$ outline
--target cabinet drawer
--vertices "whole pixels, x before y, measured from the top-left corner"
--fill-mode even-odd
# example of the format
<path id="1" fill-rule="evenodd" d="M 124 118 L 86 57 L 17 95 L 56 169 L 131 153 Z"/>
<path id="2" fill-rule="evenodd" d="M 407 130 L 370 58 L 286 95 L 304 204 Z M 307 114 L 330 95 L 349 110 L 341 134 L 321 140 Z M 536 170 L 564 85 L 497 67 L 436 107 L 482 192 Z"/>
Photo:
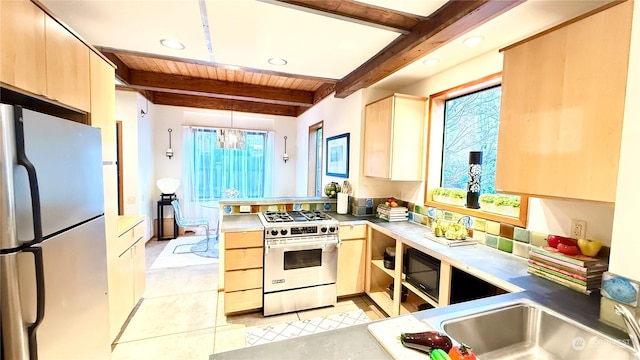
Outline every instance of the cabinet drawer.
<path id="1" fill-rule="evenodd" d="M 225 291 L 229 292 L 249 289 L 262 288 L 263 280 L 263 268 L 257 268 L 255 269 L 239 270 L 229 271 L 225 272 Z"/>
<path id="2" fill-rule="evenodd" d="M 132 229 L 134 242 L 139 240 L 143 237 L 144 233 L 144 222 L 141 222 L 141 223 L 137 225 Z"/>
<path id="3" fill-rule="evenodd" d="M 225 251 L 225 271 L 234 270 L 240 270 L 252 268 L 262 268 L 263 260 L 263 248 L 249 248 L 247 249 L 233 249 Z"/>
<path id="4" fill-rule="evenodd" d="M 144 233 L 144 221 L 119 236 L 118 237 L 113 247 L 112 246 L 113 251 L 116 255 L 120 255 L 134 244 L 134 243 L 142 238 Z"/>
<path id="5" fill-rule="evenodd" d="M 225 314 L 242 311 L 260 308 L 262 307 L 262 288 L 258 288 L 260 289 L 255 289 L 231 292 L 225 292 L 224 305 L 224 310 Z"/>
<path id="6" fill-rule="evenodd" d="M 118 236 L 113 247 L 113 253 L 119 256 L 131 246 L 136 241 L 134 231 L 135 230 L 131 229 L 126 232 Z"/>
<path id="7" fill-rule="evenodd" d="M 263 247 L 263 231 L 251 231 L 249 232 L 229 232 L 225 233 L 225 249 L 232 249 L 252 247 Z"/>
<path id="8" fill-rule="evenodd" d="M 341 240 L 350 239 L 360 239 L 365 238 L 366 230 L 366 225 L 342 225 L 339 229 L 339 237 Z"/>

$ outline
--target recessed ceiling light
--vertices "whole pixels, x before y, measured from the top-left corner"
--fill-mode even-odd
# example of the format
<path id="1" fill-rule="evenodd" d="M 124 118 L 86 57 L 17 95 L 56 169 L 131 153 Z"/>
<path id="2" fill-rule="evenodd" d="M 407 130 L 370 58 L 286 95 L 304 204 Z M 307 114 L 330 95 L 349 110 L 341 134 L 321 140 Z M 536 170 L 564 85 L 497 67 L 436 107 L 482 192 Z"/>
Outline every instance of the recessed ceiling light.
<path id="1" fill-rule="evenodd" d="M 433 66 L 439 62 L 439 59 L 434 58 L 430 58 L 423 61 L 423 64 L 429 66 Z"/>
<path id="2" fill-rule="evenodd" d="M 476 45 L 482 41 L 483 41 L 484 38 L 481 36 L 473 36 L 464 40 L 464 44 L 465 44 L 468 46 L 472 46 Z"/>
<path id="3" fill-rule="evenodd" d="M 173 49 L 177 50 L 181 50 L 185 48 L 185 45 L 180 42 L 176 40 L 170 39 L 163 39 L 159 41 L 164 46 Z"/>
<path id="4" fill-rule="evenodd" d="M 274 65 L 282 66 L 287 64 L 287 62 L 285 59 L 279 58 L 270 58 L 269 60 L 268 58 L 268 63 Z"/>

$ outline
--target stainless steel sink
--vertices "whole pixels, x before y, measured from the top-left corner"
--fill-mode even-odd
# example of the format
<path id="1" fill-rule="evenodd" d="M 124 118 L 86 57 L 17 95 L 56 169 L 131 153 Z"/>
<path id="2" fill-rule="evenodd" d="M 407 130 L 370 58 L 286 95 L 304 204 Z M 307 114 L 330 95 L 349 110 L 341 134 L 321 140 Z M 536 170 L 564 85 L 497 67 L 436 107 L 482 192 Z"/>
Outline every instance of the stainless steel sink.
<path id="1" fill-rule="evenodd" d="M 629 359 L 638 360 L 633 350 L 630 346 L 591 329 L 534 302 L 525 301 L 511 304 L 502 304 L 491 308 L 473 309 L 428 320 L 431 324 L 448 334 L 454 341 L 470 345 L 479 359 L 535 359 L 539 360 L 552 359 L 613 359 L 618 360 Z"/>

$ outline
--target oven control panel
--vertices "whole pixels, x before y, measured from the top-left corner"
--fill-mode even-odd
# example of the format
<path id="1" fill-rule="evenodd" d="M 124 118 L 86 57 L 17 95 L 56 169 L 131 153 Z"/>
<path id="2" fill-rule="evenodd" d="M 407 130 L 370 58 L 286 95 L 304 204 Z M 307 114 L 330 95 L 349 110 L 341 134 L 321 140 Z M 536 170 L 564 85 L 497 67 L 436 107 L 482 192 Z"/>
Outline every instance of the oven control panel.
<path id="1" fill-rule="evenodd" d="M 306 226 L 291 226 L 285 225 L 265 228 L 265 238 L 272 238 L 293 237 L 300 236 L 319 235 L 336 234 L 338 231 L 338 224 L 320 224 L 322 225 Z"/>

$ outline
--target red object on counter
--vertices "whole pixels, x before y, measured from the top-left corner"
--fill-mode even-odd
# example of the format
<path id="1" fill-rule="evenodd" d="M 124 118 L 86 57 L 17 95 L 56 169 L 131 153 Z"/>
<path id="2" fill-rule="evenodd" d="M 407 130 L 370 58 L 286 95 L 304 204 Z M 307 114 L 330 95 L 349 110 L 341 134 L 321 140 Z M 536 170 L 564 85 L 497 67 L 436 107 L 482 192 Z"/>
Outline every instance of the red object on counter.
<path id="1" fill-rule="evenodd" d="M 574 245 L 568 245 L 561 243 L 559 243 L 557 248 L 559 252 L 560 252 L 566 255 L 576 255 L 580 253 L 578 246 Z"/>
<path id="2" fill-rule="evenodd" d="M 451 359 L 452 360 L 476 360 L 476 356 L 471 352 L 471 348 L 468 346 L 464 344 L 460 345 L 462 346 L 456 346 L 452 347 L 448 354 Z"/>
<path id="3" fill-rule="evenodd" d="M 558 245 L 561 244 L 572 246 L 577 246 L 577 241 L 574 239 L 556 235 L 549 235 L 547 239 L 548 245 L 554 248 L 558 248 Z"/>

